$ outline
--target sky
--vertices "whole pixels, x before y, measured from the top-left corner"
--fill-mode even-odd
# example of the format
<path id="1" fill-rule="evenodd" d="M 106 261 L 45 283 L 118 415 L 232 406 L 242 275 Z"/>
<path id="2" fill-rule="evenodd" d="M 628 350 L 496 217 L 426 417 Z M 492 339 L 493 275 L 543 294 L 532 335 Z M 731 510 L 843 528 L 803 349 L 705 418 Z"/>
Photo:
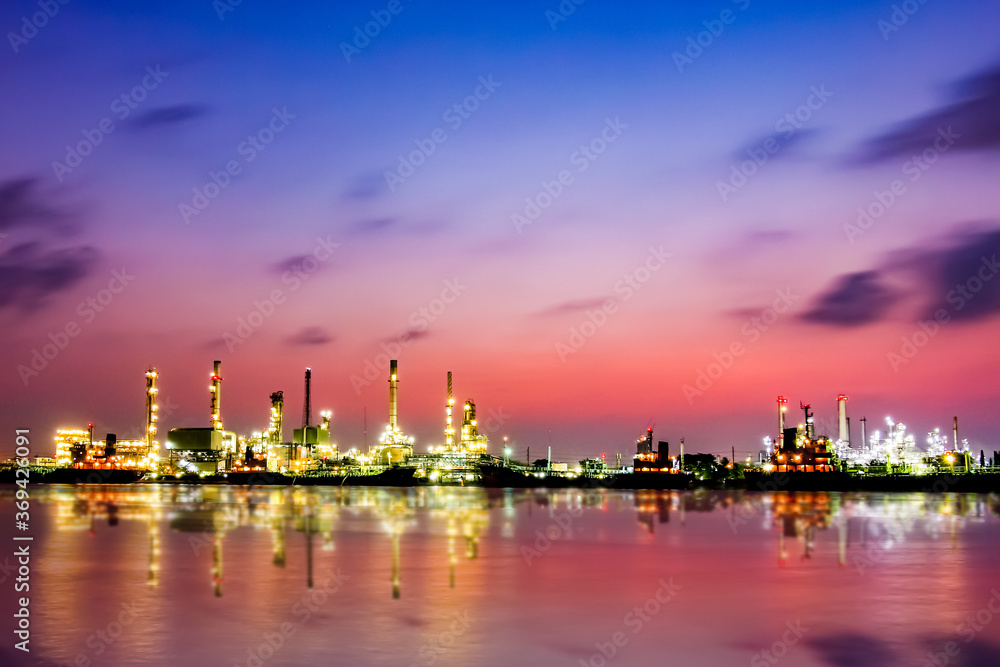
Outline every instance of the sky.
<path id="1" fill-rule="evenodd" d="M 388 359 L 399 359 L 401 428 L 424 450 L 443 441 L 446 371 L 454 371 L 456 399 L 473 398 L 495 454 L 503 437 L 538 459 L 551 444 L 555 460 L 631 451 L 648 426 L 675 451 L 682 436 L 687 451 L 756 453 L 776 430 L 776 396 L 812 404 L 819 425 L 833 436 L 837 394 L 848 394 L 854 442 L 892 417 L 922 440 L 933 427 L 950 432 L 953 415 L 973 449 L 1000 450 L 997 398 L 1000 225 L 1000 59 L 995 38 L 1000 6 L 988 1 L 904 3 L 854 0 L 808 3 L 751 0 L 673 3 L 541 2 L 300 2 L 278 8 L 262 2 L 15 2 L 0 7 L 0 90 L 0 406 L 0 454 L 12 453 L 14 428 L 30 428 L 37 454 L 47 454 L 56 428 L 87 425 L 128 438 L 142 433 L 146 368 L 160 372 L 161 442 L 170 428 L 208 425 L 212 361 L 223 361 L 222 417 L 226 428 L 245 433 L 266 428 L 272 391 L 286 392 L 286 438 L 302 420 L 303 370 L 312 367 L 314 411 L 332 410 L 334 439 L 345 449 L 372 441 L 387 422 Z"/>

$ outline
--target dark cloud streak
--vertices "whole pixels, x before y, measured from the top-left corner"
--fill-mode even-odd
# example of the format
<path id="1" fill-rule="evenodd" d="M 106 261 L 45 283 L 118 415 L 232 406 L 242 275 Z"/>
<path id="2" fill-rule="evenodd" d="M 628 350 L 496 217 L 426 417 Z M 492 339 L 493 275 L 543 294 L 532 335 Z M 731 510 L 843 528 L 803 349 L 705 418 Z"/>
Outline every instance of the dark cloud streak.
<path id="1" fill-rule="evenodd" d="M 882 284 L 882 274 L 877 271 L 866 271 L 842 275 L 831 289 L 817 298 L 811 309 L 802 315 L 802 319 L 808 322 L 844 327 L 856 327 L 872 323 L 882 319 L 896 300 L 896 295 Z"/>
<path id="2" fill-rule="evenodd" d="M 140 129 L 148 129 L 176 125 L 206 115 L 209 107 L 203 105 L 189 104 L 177 104 L 170 106 L 161 107 L 141 114 L 135 117 L 133 125 Z"/>
<path id="3" fill-rule="evenodd" d="M 286 340 L 293 345 L 319 346 L 328 344 L 334 341 L 334 337 L 329 334 L 326 330 L 318 326 L 307 326 Z"/>
<path id="4" fill-rule="evenodd" d="M 928 280 L 929 307 L 925 316 L 930 317 L 938 308 L 945 308 L 953 321 L 970 321 L 984 319 L 1000 311 L 1000 280 L 997 261 L 1000 256 L 1000 229 L 967 235 L 951 247 L 943 249 L 927 249 L 917 253 L 908 261 L 909 267 Z"/>
<path id="5" fill-rule="evenodd" d="M 68 215 L 44 203 L 38 193 L 39 179 L 32 177 L 24 177 L 0 182 L 0 230 L 10 230 L 41 225 L 60 225 L 64 231 L 70 227 Z"/>
<path id="6" fill-rule="evenodd" d="M 565 302 L 542 310 L 535 313 L 535 316 L 542 317 L 546 317 L 557 316 L 567 314 L 573 314 L 582 311 L 594 308 L 600 308 L 611 297 L 596 297 L 592 298 Z"/>
<path id="7" fill-rule="evenodd" d="M 954 85 L 956 99 L 940 109 L 899 124 L 895 127 L 871 139 L 862 146 L 856 158 L 859 163 L 871 163 L 898 157 L 907 157 L 933 146 L 941 131 L 947 131 L 950 127 L 959 137 L 953 147 L 954 150 L 1000 150 L 1000 70 L 998 65 Z"/>
<path id="8" fill-rule="evenodd" d="M 22 177 L 0 182 L 0 230 L 3 234 L 4 251 L 0 256 L 0 309 L 17 307 L 26 312 L 38 310 L 46 305 L 51 296 L 69 289 L 82 280 L 91 270 L 98 256 L 96 249 L 86 246 L 53 248 L 54 241 L 77 230 L 77 216 L 48 204 L 39 192 L 39 180 L 34 177 Z"/>
<path id="9" fill-rule="evenodd" d="M 82 247 L 47 251 L 37 242 L 15 245 L 0 257 L 0 309 L 17 306 L 26 311 L 32 311 L 44 306 L 50 297 L 75 285 L 89 273 L 98 255 L 97 251 L 90 247 Z"/>

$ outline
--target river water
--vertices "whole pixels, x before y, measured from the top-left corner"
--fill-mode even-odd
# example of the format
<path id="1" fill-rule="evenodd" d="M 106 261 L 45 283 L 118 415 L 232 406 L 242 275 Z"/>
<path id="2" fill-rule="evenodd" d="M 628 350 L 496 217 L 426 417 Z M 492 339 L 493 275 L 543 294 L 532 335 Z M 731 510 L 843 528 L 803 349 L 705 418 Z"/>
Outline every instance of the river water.
<path id="1" fill-rule="evenodd" d="M 29 531 L 15 529 L 13 488 L 0 490 L 0 609 L 3 619 L 0 665 L 182 665 L 214 667 L 282 665 L 499 666 L 528 665 L 752 665 L 821 666 L 1000 665 L 1000 499 L 994 496 L 942 494 L 870 494 L 483 490 L 470 488 L 263 488 L 135 485 L 127 487 L 32 487 Z M 16 592 L 15 536 L 31 535 L 30 593 Z M 30 654 L 15 649 L 13 611 L 22 595 L 30 595 Z"/>

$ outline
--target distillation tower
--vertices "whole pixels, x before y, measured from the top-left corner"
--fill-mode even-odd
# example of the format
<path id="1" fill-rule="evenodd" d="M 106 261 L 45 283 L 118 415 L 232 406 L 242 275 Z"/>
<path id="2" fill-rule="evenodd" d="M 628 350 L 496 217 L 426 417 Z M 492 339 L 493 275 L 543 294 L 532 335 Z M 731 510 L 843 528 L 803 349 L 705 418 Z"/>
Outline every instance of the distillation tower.
<path id="1" fill-rule="evenodd" d="M 156 427 L 158 406 L 156 400 L 158 390 L 156 387 L 156 382 L 158 375 L 155 367 L 150 367 L 146 372 L 146 423 L 145 427 L 146 445 L 146 455 L 147 459 L 151 459 L 153 454 L 158 453 L 158 442 L 154 439 L 158 428 Z"/>

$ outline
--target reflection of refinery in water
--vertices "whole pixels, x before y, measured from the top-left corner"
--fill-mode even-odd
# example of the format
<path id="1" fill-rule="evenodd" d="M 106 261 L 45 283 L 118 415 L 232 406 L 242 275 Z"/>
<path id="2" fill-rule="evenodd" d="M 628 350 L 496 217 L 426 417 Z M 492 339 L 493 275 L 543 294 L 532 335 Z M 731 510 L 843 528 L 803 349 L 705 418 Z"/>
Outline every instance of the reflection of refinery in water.
<path id="1" fill-rule="evenodd" d="M 784 566 L 815 558 L 861 569 L 876 564 L 910 540 L 947 540 L 958 549 L 957 535 L 968 522 L 980 522 L 1000 511 L 985 495 L 956 494 L 903 501 L 876 494 L 835 494 L 823 492 L 756 494 L 717 492 L 644 491 L 629 493 L 588 490 L 551 490 L 495 491 L 441 487 L 410 490 L 377 488 L 292 489 L 288 488 L 253 489 L 211 486 L 175 487 L 52 487 L 38 502 L 52 506 L 56 540 L 71 540 L 64 546 L 72 551 L 74 536 L 57 537 L 59 533 L 78 531 L 83 539 L 91 538 L 125 522 L 140 522 L 146 525 L 146 551 L 131 554 L 146 561 L 145 580 L 149 587 L 160 586 L 160 573 L 166 559 L 192 557 L 202 564 L 204 581 L 219 598 L 225 594 L 226 559 L 236 562 L 238 571 L 264 564 L 247 561 L 260 556 L 253 537 L 241 536 L 239 550 L 226 549 L 227 535 L 238 530 L 258 531 L 271 544 L 267 558 L 272 567 L 297 569 L 306 588 L 314 586 L 314 572 L 327 572 L 339 562 L 338 538 L 357 531 L 357 520 L 367 515 L 381 526 L 381 537 L 376 537 L 374 557 L 384 560 L 388 594 L 401 598 L 405 587 L 406 531 L 423 532 L 430 541 L 430 576 L 452 588 L 461 582 L 462 563 L 474 561 L 483 553 L 483 538 L 493 518 L 502 525 L 485 543 L 496 549 L 498 540 L 521 548 L 527 538 L 513 529 L 519 515 L 531 521 L 532 506 L 546 510 L 543 521 L 570 513 L 585 522 L 583 511 L 600 515 L 632 508 L 644 533 L 655 536 L 655 525 L 671 524 L 671 513 L 679 519 L 672 529 L 684 536 L 686 515 L 719 511 L 726 515 L 734 541 L 745 531 L 774 531 L 777 544 L 777 565 Z M 164 530 L 187 536 L 179 540 L 164 534 Z M 819 535 L 833 529 L 837 534 L 821 539 Z M 290 539 L 299 542 L 290 557 Z M 427 523 L 416 520 L 419 512 L 428 517 Z M 518 514 L 516 505 L 528 506 Z"/>
<path id="2" fill-rule="evenodd" d="M 160 528 L 165 520 L 171 531 L 189 535 L 183 543 L 184 557 L 207 558 L 205 576 L 217 598 L 224 595 L 226 534 L 245 527 L 266 532 L 271 543 L 271 566 L 285 568 L 288 564 L 289 528 L 300 535 L 305 547 L 304 584 L 313 589 L 315 552 L 333 552 L 338 522 L 342 514 L 370 513 L 380 521 L 385 537 L 384 553 L 390 555 L 392 596 L 401 596 L 403 551 L 400 538 L 409 529 L 414 529 L 417 510 L 428 510 L 433 524 L 444 526 L 438 561 L 447 565 L 447 584 L 454 589 L 461 560 L 475 560 L 479 554 L 480 534 L 488 527 L 490 500 L 482 489 L 422 489 L 418 491 L 356 488 L 329 490 L 280 488 L 262 489 L 236 489 L 224 486 L 162 487 L 124 487 L 54 487 L 44 502 L 54 504 L 55 527 L 59 531 L 81 530 L 96 536 L 99 521 L 115 528 L 122 521 L 143 521 L 148 525 L 147 582 L 150 587 L 158 586 L 162 559 L 171 555 L 162 553 Z M 245 560 L 240 553 L 230 553 L 227 558 Z"/>

